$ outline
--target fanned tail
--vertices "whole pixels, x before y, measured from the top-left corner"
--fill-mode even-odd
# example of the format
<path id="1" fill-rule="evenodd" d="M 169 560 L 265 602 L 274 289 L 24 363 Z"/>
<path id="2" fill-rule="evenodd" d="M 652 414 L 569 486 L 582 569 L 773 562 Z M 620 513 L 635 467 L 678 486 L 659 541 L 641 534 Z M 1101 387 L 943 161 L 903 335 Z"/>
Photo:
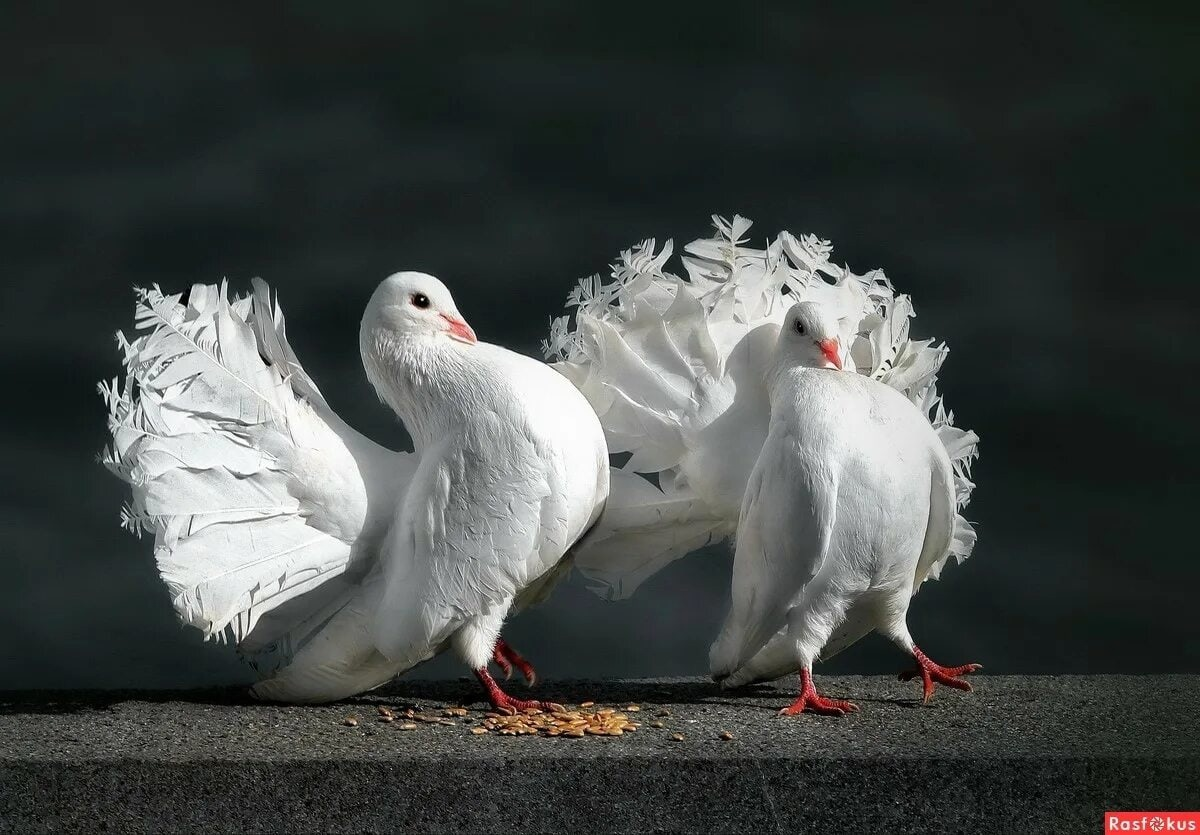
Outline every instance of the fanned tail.
<path id="1" fill-rule="evenodd" d="M 611 472 L 609 500 L 595 528 L 578 548 L 573 564 L 590 580 L 596 581 L 593 591 L 610 599 L 628 598 L 642 582 L 672 562 L 704 546 L 722 541 L 734 532 L 727 520 L 714 514 L 688 490 L 667 495 L 643 477 L 623 470 Z"/>
<path id="2" fill-rule="evenodd" d="M 782 232 L 760 250 L 747 244 L 751 221 L 736 215 L 730 220 L 714 216 L 716 235 L 687 244 L 682 260 L 686 277 L 667 271 L 674 247 L 669 240 L 660 250 L 652 238 L 622 253 L 607 282 L 598 275 L 582 280 L 566 300 L 574 314 L 553 319 L 543 349 L 548 359 L 584 393 L 599 415 L 612 452 L 629 456 L 620 471 L 636 481 L 614 481 L 609 508 L 599 525 L 605 533 L 584 544 L 576 561 L 609 597 L 625 597 L 656 571 L 684 553 L 733 533 L 750 471 L 765 438 L 770 413 L 762 374 L 785 313 L 796 301 L 813 300 L 835 311 L 840 324 L 845 367 L 892 385 L 923 409 L 947 450 L 953 466 L 958 509 L 966 507 L 971 495 L 970 465 L 977 453 L 977 435 L 957 428 L 936 389 L 937 374 L 949 351 L 944 344 L 911 339 L 912 300 L 897 293 L 881 269 L 859 275 L 831 261 L 832 244 L 815 236 Z M 935 578 L 951 554 L 962 562 L 974 547 L 974 528 L 960 515 L 956 516 L 952 548 L 928 572 Z"/>
<path id="3" fill-rule="evenodd" d="M 230 299 L 226 285 L 194 285 L 186 295 L 164 295 L 157 287 L 137 291 L 134 340 L 118 334 L 126 376 L 99 387 L 108 405 L 112 444 L 102 452 L 101 461 L 131 487 L 132 499 L 122 512 L 122 523 L 134 533 L 153 533 L 157 566 L 179 617 L 209 638 L 234 642 L 249 654 L 283 663 L 353 595 L 411 468 L 405 455 L 385 450 L 349 428 L 333 413 L 287 343 L 283 314 L 263 282 L 255 280 L 253 295 Z"/>

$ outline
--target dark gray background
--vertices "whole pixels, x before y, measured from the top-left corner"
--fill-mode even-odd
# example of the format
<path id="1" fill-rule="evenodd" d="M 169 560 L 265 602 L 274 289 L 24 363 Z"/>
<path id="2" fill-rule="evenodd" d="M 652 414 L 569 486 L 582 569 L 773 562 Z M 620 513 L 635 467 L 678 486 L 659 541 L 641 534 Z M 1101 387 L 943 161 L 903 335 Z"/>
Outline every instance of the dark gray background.
<path id="1" fill-rule="evenodd" d="M 845 12 L 694 4 L 660 11 L 643 4 L 520 3 L 520 8 L 389 3 L 357 8 L 310 1 L 291 11 L 191 3 L 186 13 L 61 3 L 5 13 L 0 86 L 0 239 L 6 277 L 3 287 L 3 552 L 0 556 L 0 686 L 176 686 L 245 679 L 232 653 L 178 627 L 153 567 L 149 547 L 116 527 L 124 488 L 93 462 L 105 439 L 103 407 L 93 385 L 119 368 L 111 332 L 131 325 L 131 286 L 159 282 L 168 290 L 229 276 L 237 287 L 259 274 L 279 288 L 295 350 L 336 408 L 371 437 L 399 447 L 404 433 L 366 385 L 356 350 L 357 317 L 377 281 L 398 268 L 422 268 L 445 278 L 480 336 L 531 353 L 575 278 L 604 269 L 619 250 L 648 235 L 685 241 L 707 234 L 710 213 L 750 215 L 759 239 L 782 228 L 824 235 L 857 271 L 881 265 L 917 301 L 919 334 L 945 337 L 953 348 L 942 382 L 950 406 L 984 438 L 971 514 L 981 534 L 974 558 L 921 591 L 910 621 L 920 643 L 938 660 L 984 662 L 991 672 L 1200 671 L 1194 607 L 1200 568 L 1193 531 L 1197 472 L 1194 433 L 1194 251 L 1186 234 L 1197 220 L 1197 18 L 1080 3 L 1000 3 L 993 11 L 928 10 L 918 15 L 868 3 Z M 700 673 L 725 604 L 729 555 L 719 548 L 674 564 L 630 601 L 612 605 L 590 595 L 578 577 L 507 633 L 550 677 Z M 824 669 L 869 672 L 898 668 L 904 659 L 880 639 L 868 639 Z M 421 672 L 457 676 L 463 669 L 446 658 Z"/>

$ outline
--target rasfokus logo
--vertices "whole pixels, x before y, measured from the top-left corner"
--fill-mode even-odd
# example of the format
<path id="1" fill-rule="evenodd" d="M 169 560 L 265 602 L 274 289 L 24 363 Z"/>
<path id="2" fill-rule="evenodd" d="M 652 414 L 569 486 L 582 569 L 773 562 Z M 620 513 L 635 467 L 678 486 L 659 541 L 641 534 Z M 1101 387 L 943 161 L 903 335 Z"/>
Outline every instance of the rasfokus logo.
<path id="1" fill-rule="evenodd" d="M 1104 814 L 1104 833 L 1136 832 L 1149 833 L 1200 832 L 1200 812 L 1156 811 L 1109 811 Z"/>

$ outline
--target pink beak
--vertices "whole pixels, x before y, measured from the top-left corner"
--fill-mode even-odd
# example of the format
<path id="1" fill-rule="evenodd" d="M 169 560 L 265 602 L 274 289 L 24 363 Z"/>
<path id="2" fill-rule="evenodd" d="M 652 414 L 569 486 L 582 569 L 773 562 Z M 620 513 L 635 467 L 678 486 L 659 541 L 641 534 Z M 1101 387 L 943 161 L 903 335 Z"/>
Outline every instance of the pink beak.
<path id="1" fill-rule="evenodd" d="M 831 338 L 818 343 L 818 346 L 827 359 L 839 370 L 842 370 L 842 365 L 839 348 L 838 341 Z"/>
<path id="2" fill-rule="evenodd" d="M 447 332 L 452 339 L 468 344 L 474 344 L 478 341 L 474 330 L 463 320 L 443 313 L 439 314 L 448 324 Z"/>

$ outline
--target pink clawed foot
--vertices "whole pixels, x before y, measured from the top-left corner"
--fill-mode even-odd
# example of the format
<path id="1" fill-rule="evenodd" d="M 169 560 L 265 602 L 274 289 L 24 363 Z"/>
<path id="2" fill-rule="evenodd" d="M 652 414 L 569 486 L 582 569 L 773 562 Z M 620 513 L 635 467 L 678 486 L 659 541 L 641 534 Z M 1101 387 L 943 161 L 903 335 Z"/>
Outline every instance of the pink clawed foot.
<path id="1" fill-rule="evenodd" d="M 981 669 L 982 665 L 973 663 L 947 668 L 935 663 L 918 648 L 913 646 L 913 655 L 919 669 L 902 672 L 899 676 L 900 680 L 907 681 L 919 675 L 923 678 L 923 700 L 926 704 L 933 698 L 934 682 L 968 692 L 972 690 L 971 684 L 958 677 Z"/>
<path id="2" fill-rule="evenodd" d="M 498 638 L 493 653 L 493 662 L 502 670 L 506 679 L 510 678 L 513 666 L 519 669 L 529 687 L 533 687 L 537 680 L 537 674 L 532 664 L 511 647 L 503 638 Z"/>
<path id="3" fill-rule="evenodd" d="M 792 716 L 807 711 L 823 715 L 840 716 L 850 712 L 855 712 L 859 709 L 857 705 L 849 701 L 829 699 L 821 696 L 817 693 L 811 677 L 811 671 L 803 668 L 800 673 L 801 679 L 801 692 L 798 698 L 789 706 L 780 711 L 780 715 Z"/>
<path id="4" fill-rule="evenodd" d="M 497 712 L 508 714 L 520 713 L 530 709 L 545 711 L 563 711 L 564 707 L 560 704 L 546 701 L 513 699 L 504 692 L 485 667 L 475 671 L 475 675 L 483 686 L 492 705 Z"/>

